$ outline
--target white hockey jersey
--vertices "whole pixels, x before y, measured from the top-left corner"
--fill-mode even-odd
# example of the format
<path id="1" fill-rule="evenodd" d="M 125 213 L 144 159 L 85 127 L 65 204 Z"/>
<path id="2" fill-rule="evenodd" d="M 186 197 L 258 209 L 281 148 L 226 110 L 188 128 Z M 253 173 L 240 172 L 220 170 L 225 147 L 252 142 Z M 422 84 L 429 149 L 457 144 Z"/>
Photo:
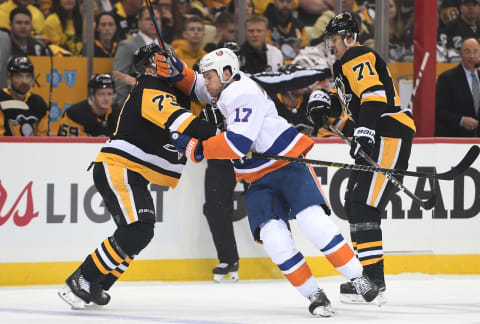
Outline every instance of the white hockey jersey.
<path id="1" fill-rule="evenodd" d="M 242 72 L 240 72 L 238 79 L 228 84 L 217 99 L 217 106 L 225 118 L 227 130 L 203 142 L 205 159 L 232 159 L 237 160 L 234 164 L 237 181 L 244 180 L 248 182 L 254 182 L 266 174 L 284 166 L 290 162 L 254 158 L 240 160 L 250 151 L 285 156 L 297 157 L 309 151 L 313 145 L 313 141 L 308 137 L 300 133 L 283 118 L 279 116 L 273 102 L 262 88 Z M 211 103 L 215 101 L 208 92 L 202 74 L 197 74 L 191 93 L 200 101 L 206 103 Z"/>

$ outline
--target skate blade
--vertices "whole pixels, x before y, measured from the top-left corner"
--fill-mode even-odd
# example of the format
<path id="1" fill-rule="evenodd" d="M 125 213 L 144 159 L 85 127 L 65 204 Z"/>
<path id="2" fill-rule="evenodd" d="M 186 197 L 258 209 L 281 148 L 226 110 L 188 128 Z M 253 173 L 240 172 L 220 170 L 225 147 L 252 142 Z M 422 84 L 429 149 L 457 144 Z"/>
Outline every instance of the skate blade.
<path id="1" fill-rule="evenodd" d="M 383 291 L 380 291 L 375 299 L 370 302 L 366 302 L 361 295 L 357 294 L 340 294 L 340 300 L 342 303 L 351 304 L 373 304 L 379 306 L 379 307 L 385 304 L 386 304 L 386 299 Z"/>
<path id="2" fill-rule="evenodd" d="M 327 317 L 331 317 L 335 312 L 331 306 L 332 305 L 328 305 L 324 306 L 319 306 L 313 310 L 313 314 L 314 316 Z"/>
<path id="3" fill-rule="evenodd" d="M 61 290 L 57 292 L 58 296 L 64 301 L 71 306 L 71 309 L 76 310 L 81 310 L 85 309 L 87 304 L 81 299 L 72 292 L 70 288 L 66 285 Z"/>
<path id="4" fill-rule="evenodd" d="M 239 279 L 238 272 L 231 272 L 225 275 L 218 274 L 214 274 L 214 281 L 218 283 L 235 282 L 237 282 Z"/>

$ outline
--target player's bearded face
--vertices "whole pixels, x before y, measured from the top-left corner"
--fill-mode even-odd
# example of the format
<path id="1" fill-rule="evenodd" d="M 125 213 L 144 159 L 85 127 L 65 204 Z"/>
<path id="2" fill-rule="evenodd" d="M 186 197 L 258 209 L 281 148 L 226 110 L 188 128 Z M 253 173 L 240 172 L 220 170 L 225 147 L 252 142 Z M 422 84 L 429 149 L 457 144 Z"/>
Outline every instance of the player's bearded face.
<path id="1" fill-rule="evenodd" d="M 20 94 L 25 95 L 31 88 L 33 84 L 33 76 L 31 73 L 27 72 L 19 72 L 17 73 L 13 73 L 11 77 L 11 86 L 14 91 Z"/>
<path id="2" fill-rule="evenodd" d="M 205 85 L 209 93 L 212 97 L 217 97 L 220 93 L 223 88 L 223 86 L 217 73 L 215 70 L 211 70 L 203 73 L 203 74 L 205 81 Z"/>
<path id="3" fill-rule="evenodd" d="M 347 48 L 341 35 L 337 34 L 336 34 L 329 36 L 326 41 L 327 48 L 331 50 L 337 59 L 341 59 L 342 58 Z"/>

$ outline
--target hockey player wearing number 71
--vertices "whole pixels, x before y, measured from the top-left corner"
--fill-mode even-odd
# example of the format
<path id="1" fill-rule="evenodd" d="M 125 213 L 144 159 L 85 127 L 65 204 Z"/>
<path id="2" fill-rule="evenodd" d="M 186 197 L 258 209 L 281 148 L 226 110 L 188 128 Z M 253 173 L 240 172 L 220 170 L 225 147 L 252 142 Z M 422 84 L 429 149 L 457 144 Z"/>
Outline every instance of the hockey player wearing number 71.
<path id="1" fill-rule="evenodd" d="M 324 34 L 327 47 L 338 58 L 333 67 L 336 88 L 336 93 L 327 93 L 320 91 L 313 92 L 310 96 L 307 112 L 311 122 L 320 127 L 331 117 L 338 117 L 343 113 L 349 116 L 355 123 L 350 154 L 357 164 L 368 164 L 359 154 L 360 148 L 383 168 L 407 169 L 414 134 L 416 129 L 411 113 L 408 109 L 402 109 L 399 98 L 385 61 L 376 53 L 367 47 L 359 45 L 357 41 L 358 27 L 357 22 L 350 13 L 346 12 L 333 17 L 327 26 Z M 378 300 L 385 301 L 383 296 L 385 289 L 383 250 L 382 244 L 381 215 L 395 190 L 394 186 L 380 173 L 353 171 L 350 176 L 345 196 L 345 213 L 350 224 L 350 228 L 352 244 L 366 273 L 377 285 L 380 291 Z M 340 285 L 341 301 L 355 303 L 363 301 L 349 282 Z"/>
<path id="2" fill-rule="evenodd" d="M 330 317 L 333 312 L 329 301 L 323 290 L 319 288 L 313 275 L 301 252 L 297 250 L 288 225 L 289 219 L 296 219 L 301 229 L 315 246 L 322 251 L 333 266 L 350 281 L 368 303 L 375 299 L 378 293 L 378 288 L 367 276 L 363 275 L 363 268 L 334 223 L 328 216 L 330 210 L 312 168 L 304 164 L 300 164 L 259 159 L 247 159 L 240 161 L 249 151 L 297 157 L 305 155 L 313 146 L 313 141 L 308 137 L 300 133 L 278 114 L 273 102 L 257 84 L 240 71 L 237 57 L 230 49 L 222 48 L 206 54 L 199 63 L 200 75 L 190 69 L 172 53 L 165 55 L 159 54 L 156 59 L 158 75 L 165 77 L 179 89 L 202 102 L 211 103 L 214 99 L 226 122 L 226 131 L 207 140 L 201 141 L 183 134 L 172 133 L 171 138 L 174 145 L 189 158 L 195 162 L 205 159 L 233 159 L 237 181 L 244 180 L 250 183 L 246 198 L 248 217 L 251 231 L 255 240 L 263 243 L 265 251 L 294 287 L 304 296 L 310 300 L 309 311 L 314 315 Z"/>

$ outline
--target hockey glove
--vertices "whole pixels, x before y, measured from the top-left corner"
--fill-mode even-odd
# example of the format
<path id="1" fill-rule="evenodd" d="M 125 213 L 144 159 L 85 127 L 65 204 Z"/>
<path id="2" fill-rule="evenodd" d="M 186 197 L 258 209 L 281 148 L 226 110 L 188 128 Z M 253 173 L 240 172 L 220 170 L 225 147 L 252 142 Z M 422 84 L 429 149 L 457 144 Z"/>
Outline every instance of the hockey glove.
<path id="1" fill-rule="evenodd" d="M 316 90 L 311 93 L 307 107 L 307 117 L 309 121 L 317 127 L 328 126 L 328 118 L 331 111 L 331 102 L 330 95 L 326 91 L 322 90 Z"/>
<path id="2" fill-rule="evenodd" d="M 199 118 L 204 120 L 212 124 L 221 131 L 225 131 L 224 122 L 224 118 L 218 107 L 216 105 L 212 105 L 208 104 L 201 112 L 200 111 Z"/>
<path id="3" fill-rule="evenodd" d="M 167 79 L 170 82 L 175 83 L 183 80 L 184 76 L 182 73 L 186 67 L 185 63 L 176 57 L 174 50 L 168 50 L 156 55 L 155 58 L 157 70 L 157 74 L 162 77 Z"/>
<path id="4" fill-rule="evenodd" d="M 354 130 L 353 142 L 352 140 L 351 145 L 350 153 L 351 157 L 355 159 L 360 156 L 360 149 L 369 156 L 373 153 L 375 141 L 375 131 L 371 129 L 364 127 L 359 127 Z"/>
<path id="5" fill-rule="evenodd" d="M 203 151 L 203 147 L 200 141 L 187 135 L 182 134 L 177 132 L 171 132 L 170 137 L 172 143 L 180 153 L 184 154 L 188 158 L 197 163 L 201 162 L 204 158 Z"/>

